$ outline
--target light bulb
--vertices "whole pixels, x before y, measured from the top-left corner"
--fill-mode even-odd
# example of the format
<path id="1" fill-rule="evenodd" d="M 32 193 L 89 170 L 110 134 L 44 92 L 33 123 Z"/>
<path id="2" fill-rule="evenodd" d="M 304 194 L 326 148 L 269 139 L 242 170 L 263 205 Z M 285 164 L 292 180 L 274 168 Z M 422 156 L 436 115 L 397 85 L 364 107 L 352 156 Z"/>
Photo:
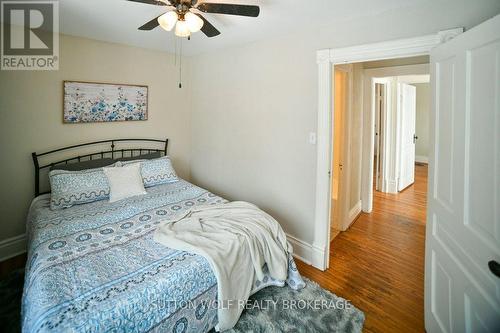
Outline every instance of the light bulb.
<path id="1" fill-rule="evenodd" d="M 174 27 L 176 24 L 178 20 L 178 16 L 176 12 L 175 11 L 171 11 L 164 14 L 158 18 L 158 22 L 162 28 L 166 30 L 167 31 L 171 31 Z"/>
<path id="2" fill-rule="evenodd" d="M 187 22 L 183 20 L 179 20 L 176 25 L 175 34 L 176 36 L 181 37 L 189 37 L 191 33 L 188 26 Z"/>
<path id="3" fill-rule="evenodd" d="M 195 32 L 199 31 L 202 27 L 204 23 L 204 22 L 200 17 L 193 13 L 189 12 L 188 11 L 185 15 L 185 20 L 187 24 L 189 29 L 191 32 Z"/>

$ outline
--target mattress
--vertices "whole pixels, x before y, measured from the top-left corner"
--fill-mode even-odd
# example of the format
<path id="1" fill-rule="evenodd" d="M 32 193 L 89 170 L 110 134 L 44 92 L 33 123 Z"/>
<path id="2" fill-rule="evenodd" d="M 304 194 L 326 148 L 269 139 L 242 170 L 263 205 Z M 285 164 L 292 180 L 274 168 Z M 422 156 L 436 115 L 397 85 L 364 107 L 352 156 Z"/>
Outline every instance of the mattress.
<path id="1" fill-rule="evenodd" d="M 22 305 L 22 332 L 64 331 L 69 332 L 207 332 L 217 324 L 217 309 L 214 302 L 217 298 L 217 281 L 208 262 L 201 256 L 186 252 L 171 249 L 153 241 L 153 232 L 159 223 L 194 206 L 223 203 L 224 199 L 186 181 L 180 180 L 176 182 L 149 188 L 146 195 L 134 197 L 113 203 L 104 200 L 55 211 L 49 209 L 50 195 L 40 196 L 33 201 L 27 218 L 28 254 Z M 286 282 L 292 287 L 304 284 L 290 255 L 289 262 L 289 272 L 287 281 L 275 281 L 266 275 L 262 281 L 256 281 L 252 293 L 270 285 L 284 286 Z"/>

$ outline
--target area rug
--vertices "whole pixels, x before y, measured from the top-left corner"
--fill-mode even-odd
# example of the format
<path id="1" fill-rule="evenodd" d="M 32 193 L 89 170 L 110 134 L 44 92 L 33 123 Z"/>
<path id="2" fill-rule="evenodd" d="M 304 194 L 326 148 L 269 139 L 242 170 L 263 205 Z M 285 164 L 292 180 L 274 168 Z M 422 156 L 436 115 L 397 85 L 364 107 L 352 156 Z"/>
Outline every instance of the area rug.
<path id="1" fill-rule="evenodd" d="M 339 332 L 354 333 L 361 332 L 365 318 L 364 313 L 345 300 L 322 288 L 316 283 L 305 278 L 306 287 L 296 292 L 288 287 L 269 287 L 262 290 L 251 297 L 239 321 L 235 327 L 227 332 L 234 333 L 253 333 L 310 332 L 327 333 Z M 20 332 L 20 310 L 24 276 L 24 271 L 20 270 L 12 273 L 0 282 L 0 321 L 2 325 L 2 332 Z"/>
<path id="2" fill-rule="evenodd" d="M 20 322 L 20 313 L 24 279 L 24 270 L 16 270 L 0 281 L 0 321 L 1 325 L 0 331 L 5 332 L 12 333 L 21 331 Z"/>
<path id="3" fill-rule="evenodd" d="M 364 313 L 347 301 L 320 287 L 317 283 L 305 278 L 306 287 L 298 291 L 285 287 L 268 287 L 253 295 L 236 326 L 227 332 L 234 333 L 246 333 L 313 332 L 324 333 L 345 332 L 350 333 L 361 332 L 365 318 Z"/>

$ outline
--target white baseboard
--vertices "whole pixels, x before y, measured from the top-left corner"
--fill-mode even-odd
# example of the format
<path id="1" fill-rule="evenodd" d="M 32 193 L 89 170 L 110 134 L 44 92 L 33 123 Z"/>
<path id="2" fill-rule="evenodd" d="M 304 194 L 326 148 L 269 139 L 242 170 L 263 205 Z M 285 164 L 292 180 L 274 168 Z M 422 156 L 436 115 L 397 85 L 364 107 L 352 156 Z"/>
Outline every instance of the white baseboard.
<path id="1" fill-rule="evenodd" d="M 349 211 L 347 214 L 346 219 L 343 224 L 341 230 L 341 231 L 345 231 L 349 228 L 356 218 L 361 212 L 362 208 L 362 202 L 360 199 Z"/>
<path id="2" fill-rule="evenodd" d="M 326 250 L 325 248 L 320 247 L 312 245 L 311 248 L 311 265 L 314 267 L 323 271 L 327 269 L 328 263 L 329 257 L 330 256 L 325 254 Z"/>
<path id="3" fill-rule="evenodd" d="M 398 193 L 398 184 L 397 180 L 385 180 L 385 186 L 383 186 L 383 192 L 388 193 L 394 193 L 392 194 Z"/>
<path id="4" fill-rule="evenodd" d="M 27 251 L 27 239 L 25 234 L 20 235 L 0 241 L 0 262 L 11 258 L 24 253 Z"/>
<path id="5" fill-rule="evenodd" d="M 348 213 L 348 224 L 344 231 L 348 229 L 352 224 L 360 213 L 361 213 L 362 209 L 362 203 L 360 199 Z"/>
<path id="6" fill-rule="evenodd" d="M 307 264 L 311 266 L 312 260 L 312 246 L 309 244 L 288 234 L 287 235 L 287 239 L 291 244 L 293 247 L 294 252 L 293 255 L 295 257 Z"/>
<path id="7" fill-rule="evenodd" d="M 415 157 L 415 162 L 428 164 L 428 157 L 426 156 L 422 156 L 418 155 L 416 156 Z"/>

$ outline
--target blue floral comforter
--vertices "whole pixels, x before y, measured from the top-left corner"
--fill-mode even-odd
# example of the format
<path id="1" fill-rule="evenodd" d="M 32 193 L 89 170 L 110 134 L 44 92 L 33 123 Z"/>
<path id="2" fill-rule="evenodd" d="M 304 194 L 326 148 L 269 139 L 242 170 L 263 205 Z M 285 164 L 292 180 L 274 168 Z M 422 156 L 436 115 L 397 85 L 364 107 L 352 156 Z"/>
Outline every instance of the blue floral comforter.
<path id="1" fill-rule="evenodd" d="M 149 188 L 147 195 L 132 198 L 113 203 L 100 201 L 56 211 L 49 210 L 49 195 L 38 197 L 31 206 L 27 222 L 29 240 L 28 259 L 22 305 L 22 332 L 150 332 L 207 332 L 217 324 L 217 309 L 211 305 L 217 298 L 217 281 L 208 263 L 203 257 L 186 252 L 170 249 L 153 241 L 153 232 L 158 224 L 171 216 L 196 205 L 217 204 L 226 200 L 185 181 L 181 181 Z M 295 287 L 303 282 L 290 257 L 288 285 Z M 266 276 L 262 281 L 256 281 L 254 292 L 270 285 L 284 285 L 285 281 L 274 281 Z"/>

